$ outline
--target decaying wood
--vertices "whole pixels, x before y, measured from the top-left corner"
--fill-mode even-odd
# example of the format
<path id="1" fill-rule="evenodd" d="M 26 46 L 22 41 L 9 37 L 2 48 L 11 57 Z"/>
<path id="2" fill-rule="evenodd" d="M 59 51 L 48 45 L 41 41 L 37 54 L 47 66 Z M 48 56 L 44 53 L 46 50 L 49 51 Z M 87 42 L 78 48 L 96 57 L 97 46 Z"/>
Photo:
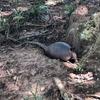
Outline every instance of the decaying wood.
<path id="1" fill-rule="evenodd" d="M 60 79 L 56 77 L 53 78 L 54 83 L 58 88 L 60 90 L 61 96 L 62 96 L 64 100 L 76 100 L 74 99 L 80 100 L 84 100 L 82 98 L 74 94 L 69 92 L 69 91 L 66 90 L 64 85 Z"/>
<path id="2" fill-rule="evenodd" d="M 70 25 L 67 31 L 67 39 L 66 39 L 68 43 L 73 47 L 71 48 L 74 48 L 76 52 L 79 52 L 80 50 L 80 36 L 78 32 L 78 28 L 79 24 L 77 23 L 72 23 L 74 24 Z"/>

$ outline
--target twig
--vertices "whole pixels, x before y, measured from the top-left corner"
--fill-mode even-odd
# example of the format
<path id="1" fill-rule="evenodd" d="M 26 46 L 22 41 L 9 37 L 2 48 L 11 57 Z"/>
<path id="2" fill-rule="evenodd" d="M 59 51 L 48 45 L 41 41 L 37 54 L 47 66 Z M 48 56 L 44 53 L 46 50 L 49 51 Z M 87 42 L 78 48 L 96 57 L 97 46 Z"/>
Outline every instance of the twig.
<path id="1" fill-rule="evenodd" d="M 47 27 L 51 25 L 52 24 L 47 24 L 43 25 L 35 24 L 27 23 L 23 26 L 28 26 L 35 27 L 33 26 L 38 27 Z"/>
<path id="2" fill-rule="evenodd" d="M 65 88 L 65 87 L 60 79 L 56 77 L 54 77 L 53 80 L 56 85 L 60 91 L 61 95 L 62 96 L 64 100 L 74 100 L 75 98 L 79 100 L 84 100 L 82 98 L 76 95 L 72 94 L 72 93 L 67 91 Z M 68 97 L 71 96 L 70 98 Z"/>
<path id="3" fill-rule="evenodd" d="M 20 75 L 24 73 L 27 73 L 27 70 L 23 71 L 19 71 L 21 72 L 10 74 L 12 73 L 9 74 L 8 70 L 7 73 L 10 75 L 7 75 L 4 77 L 0 77 L 0 79 L 7 78 L 7 77 L 11 77 Z"/>

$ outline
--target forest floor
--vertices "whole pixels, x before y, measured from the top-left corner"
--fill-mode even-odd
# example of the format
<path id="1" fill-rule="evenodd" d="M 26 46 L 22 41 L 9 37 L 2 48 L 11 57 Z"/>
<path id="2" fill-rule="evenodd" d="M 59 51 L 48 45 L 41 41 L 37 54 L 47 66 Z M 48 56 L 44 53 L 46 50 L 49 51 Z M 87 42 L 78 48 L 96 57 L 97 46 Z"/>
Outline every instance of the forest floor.
<path id="1" fill-rule="evenodd" d="M 0 49 L 0 100 L 24 100 L 24 99 L 29 97 L 30 99 L 28 100 L 35 100 L 30 97 L 34 96 L 31 94 L 33 93 L 39 96 L 42 95 L 46 97 L 47 98 L 43 100 L 64 100 L 59 98 L 58 96 L 59 92 L 57 88 L 54 83 L 53 78 L 56 77 L 60 79 L 64 85 L 67 91 L 74 94 L 79 96 L 84 100 L 100 100 L 92 97 L 86 99 L 86 97 L 88 97 L 91 95 L 97 95 L 97 97 L 100 97 L 100 44 L 98 44 L 98 48 L 95 51 L 89 58 L 86 65 L 87 65 L 85 69 L 85 73 L 92 72 L 93 74 L 93 80 L 84 82 L 80 80 L 75 81 L 71 80 L 69 75 L 74 72 L 74 71 L 64 66 L 62 62 L 60 60 L 56 59 L 52 59 L 48 57 L 44 54 L 43 50 L 37 47 L 30 45 L 24 45 L 20 46 L 11 42 L 12 41 L 8 41 L 1 44 Z M 20 33 L 21 36 L 29 36 L 34 34 L 35 35 L 35 39 L 34 40 L 41 42 L 48 45 L 56 41 L 64 41 L 65 34 L 63 33 L 67 30 L 64 26 L 65 22 L 66 24 L 65 18 L 63 21 L 59 19 L 55 20 L 56 25 L 52 25 L 56 27 L 38 27 L 36 26 L 32 28 L 23 30 Z M 50 9 L 52 13 L 52 17 L 53 16 L 61 18 L 61 17 L 63 13 L 63 4 L 59 4 L 59 5 L 52 6 Z M 90 9 L 91 14 L 93 14 L 93 11 L 95 9 L 96 4 L 93 4 L 93 10 L 89 3 L 87 3 L 87 6 L 91 8 Z"/>

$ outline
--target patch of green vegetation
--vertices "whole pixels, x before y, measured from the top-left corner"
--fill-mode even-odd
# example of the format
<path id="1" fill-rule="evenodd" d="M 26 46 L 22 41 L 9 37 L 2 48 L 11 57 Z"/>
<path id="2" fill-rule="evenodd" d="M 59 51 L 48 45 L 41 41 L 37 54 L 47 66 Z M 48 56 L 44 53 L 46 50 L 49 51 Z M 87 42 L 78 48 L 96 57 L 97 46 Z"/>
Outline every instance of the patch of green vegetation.
<path id="1" fill-rule="evenodd" d="M 46 14 L 50 13 L 49 12 L 48 5 L 47 7 L 44 3 L 44 0 L 35 0 L 33 5 L 29 7 L 31 8 L 30 9 L 25 11 L 22 11 L 17 9 L 18 5 L 24 2 L 24 0 L 10 0 L 9 2 L 13 5 L 14 5 L 15 8 L 13 10 L 13 14 L 8 17 L 10 18 L 6 17 L 5 19 L 5 16 L 1 17 L 0 18 L 0 31 L 4 30 L 4 32 L 5 30 L 7 34 L 8 33 L 8 29 L 9 30 L 7 26 L 9 26 L 10 29 L 13 28 L 13 25 L 16 29 L 21 28 L 19 27 L 23 25 L 27 22 L 33 22 L 34 20 L 34 15 L 36 19 L 37 17 L 39 19 L 40 18 L 44 19 L 42 18 L 47 19 L 45 18 L 44 18 Z M 31 18 L 30 16 L 31 14 Z"/>
<path id="2" fill-rule="evenodd" d="M 84 70 L 83 66 L 79 64 L 77 68 L 76 67 L 75 72 L 80 73 L 82 73 Z"/>
<path id="3" fill-rule="evenodd" d="M 13 20 L 19 20 L 24 19 L 23 15 L 21 14 L 24 14 L 20 11 L 15 10 L 15 14 L 14 15 Z"/>
<path id="4" fill-rule="evenodd" d="M 80 0 L 80 3 L 83 3 L 87 0 Z"/>
<path id="5" fill-rule="evenodd" d="M 6 18 L 0 17 L 0 30 L 5 30 L 5 29 L 8 24 L 8 19 Z"/>
<path id="6" fill-rule="evenodd" d="M 48 7 L 49 6 L 43 5 L 39 5 L 41 6 L 36 5 L 34 6 L 33 6 L 30 12 L 30 15 L 31 19 L 36 18 L 36 20 L 46 22 L 48 21 L 50 17 L 50 13 Z M 34 21 L 35 20 L 31 21 L 34 22 Z"/>
<path id="7" fill-rule="evenodd" d="M 75 8 L 76 7 L 72 4 L 66 4 L 64 8 L 65 9 L 65 13 L 69 15 L 71 15 Z"/>
<path id="8" fill-rule="evenodd" d="M 43 97 L 39 95 L 37 95 L 32 92 L 30 93 L 32 93 L 32 97 L 26 96 L 28 97 L 24 97 L 24 100 L 43 100 Z"/>
<path id="9" fill-rule="evenodd" d="M 15 10 L 14 12 L 13 21 L 17 24 L 22 24 L 22 23 L 24 20 L 25 19 L 23 15 L 23 12 Z"/>
<path id="10" fill-rule="evenodd" d="M 44 4 L 44 0 L 34 0 L 36 6 L 37 4 L 39 6 Z"/>
<path id="11" fill-rule="evenodd" d="M 90 21 L 88 22 L 83 25 L 84 27 L 84 28 L 80 35 L 80 38 L 86 40 L 91 41 L 93 36 L 94 36 L 95 26 L 95 25 L 94 21 Z"/>
<path id="12" fill-rule="evenodd" d="M 45 14 L 49 12 L 48 6 L 44 5 L 39 5 L 41 6 L 38 5 L 36 5 L 32 7 L 30 12 L 33 16 L 37 16 L 41 14 Z"/>
<path id="13" fill-rule="evenodd" d="M 43 0 L 35 0 L 34 3 L 34 5 L 32 5 L 30 13 L 31 12 L 34 16 L 34 14 L 38 15 L 36 14 L 40 12 L 38 11 L 42 10 L 40 9 L 41 7 L 44 11 L 45 5 Z"/>
<path id="14" fill-rule="evenodd" d="M 40 14 L 43 13 L 48 13 L 48 10 L 49 12 L 48 6 L 44 5 L 40 5 L 37 10 L 39 14 L 40 12 Z"/>

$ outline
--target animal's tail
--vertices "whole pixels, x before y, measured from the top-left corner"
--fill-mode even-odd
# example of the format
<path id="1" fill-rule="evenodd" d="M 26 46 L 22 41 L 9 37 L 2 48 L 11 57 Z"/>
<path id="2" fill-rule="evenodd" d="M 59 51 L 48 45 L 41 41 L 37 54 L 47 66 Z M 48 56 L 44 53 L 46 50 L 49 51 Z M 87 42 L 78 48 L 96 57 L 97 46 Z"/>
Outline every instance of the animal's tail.
<path id="1" fill-rule="evenodd" d="M 47 46 L 39 42 L 25 42 L 27 43 L 37 45 L 43 49 L 45 51 L 47 51 L 48 47 L 47 49 Z"/>

